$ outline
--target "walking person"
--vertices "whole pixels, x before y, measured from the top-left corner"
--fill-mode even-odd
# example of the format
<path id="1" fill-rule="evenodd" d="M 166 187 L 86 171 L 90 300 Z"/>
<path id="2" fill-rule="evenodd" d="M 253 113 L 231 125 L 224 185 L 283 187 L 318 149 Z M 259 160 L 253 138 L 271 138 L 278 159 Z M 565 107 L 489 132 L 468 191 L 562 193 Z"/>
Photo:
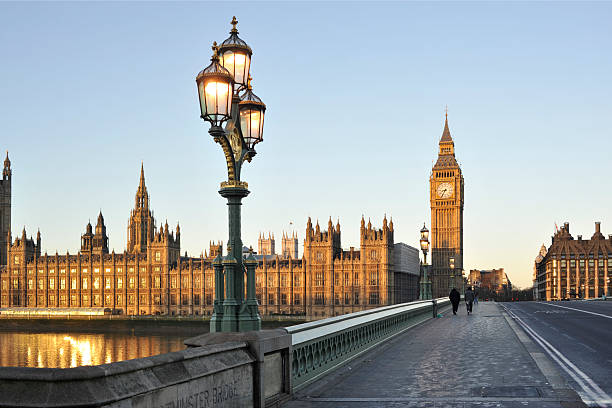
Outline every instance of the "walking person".
<path id="1" fill-rule="evenodd" d="M 472 286 L 468 286 L 467 290 L 466 290 L 464 295 L 467 311 L 468 316 L 472 311 L 473 302 L 475 297 L 474 292 L 471 287 Z"/>
<path id="2" fill-rule="evenodd" d="M 456 315 L 457 313 L 458 308 L 460 300 L 460 295 L 458 291 L 454 288 L 453 287 L 449 295 L 449 298 L 452 305 L 453 314 Z"/>
<path id="3" fill-rule="evenodd" d="M 478 297 L 479 293 L 477 287 L 474 287 L 474 305 L 478 305 Z"/>

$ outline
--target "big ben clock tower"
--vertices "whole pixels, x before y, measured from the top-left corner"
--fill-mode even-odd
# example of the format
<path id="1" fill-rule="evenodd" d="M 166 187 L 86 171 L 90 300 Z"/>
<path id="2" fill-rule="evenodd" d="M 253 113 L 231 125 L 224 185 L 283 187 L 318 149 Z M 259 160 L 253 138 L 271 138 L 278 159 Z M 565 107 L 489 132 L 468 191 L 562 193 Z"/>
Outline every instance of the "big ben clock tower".
<path id="1" fill-rule="evenodd" d="M 452 286 L 461 291 L 461 280 L 463 265 L 463 218 L 464 196 L 464 180 L 459 165 L 455 159 L 454 144 L 448 126 L 447 112 L 443 133 L 439 143 L 438 159 L 432 170 L 430 178 L 430 189 L 432 252 L 432 287 L 433 297 L 447 297 Z"/>

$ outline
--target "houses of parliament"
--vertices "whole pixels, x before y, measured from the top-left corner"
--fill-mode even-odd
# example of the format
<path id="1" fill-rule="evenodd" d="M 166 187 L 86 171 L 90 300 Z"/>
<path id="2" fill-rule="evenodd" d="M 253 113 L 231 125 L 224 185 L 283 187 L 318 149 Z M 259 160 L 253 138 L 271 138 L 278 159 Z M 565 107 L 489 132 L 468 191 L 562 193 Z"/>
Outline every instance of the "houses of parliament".
<path id="1" fill-rule="evenodd" d="M 0 245 L 0 308 L 102 308 L 118 314 L 137 315 L 211 315 L 214 296 L 214 275 L 212 261 L 223 249 L 221 244 L 211 244 L 208 252 L 198 257 L 180 256 L 180 227 L 171 230 L 167 223 L 158 227 L 152 214 L 143 167 L 127 227 L 127 247 L 123 253 L 109 252 L 108 237 L 102 213 L 98 215 L 95 227 L 88 223 L 80 239 L 81 250 L 75 254 L 41 254 L 41 232 L 34 238 L 27 236 L 25 228 L 13 238 L 10 228 L 11 164 L 7 153 L 1 182 Z M 334 226 L 330 218 L 325 231 L 318 223 L 314 226 L 309 218 L 306 226 L 303 257 L 297 260 L 297 236 L 288 237 L 285 256 L 260 255 L 256 276 L 256 293 L 262 315 L 284 314 L 318 318 L 337 315 L 417 299 L 418 251 L 402 243 L 394 243 L 394 225 L 384 217 L 382 228 L 375 228 L 362 217 L 360 232 L 360 249 L 343 250 L 341 246 L 341 229 L 339 221 Z"/>
<path id="2" fill-rule="evenodd" d="M 0 308 L 28 307 L 33 308 L 96 308 L 127 315 L 211 315 L 214 296 L 214 282 L 213 259 L 224 250 L 222 244 L 210 244 L 209 250 L 198 257 L 181 256 L 179 224 L 173 231 L 166 223 L 158 227 L 152 213 L 143 166 L 127 228 L 127 248 L 121 253 L 109 252 L 108 238 L 103 215 L 99 213 L 95 228 L 88 222 L 80 240 L 80 251 L 75 254 L 41 254 L 41 234 L 28 238 L 25 228 L 13 238 L 11 230 L 11 163 L 7 153 L 0 182 Z M 376 228 L 362 216 L 360 230 L 360 248 L 341 249 L 341 223 L 329 220 L 326 229 L 308 219 L 305 234 L 303 256 L 298 258 L 297 235 L 283 235 L 282 256 L 275 255 L 273 236 L 259 238 L 258 266 L 256 270 L 256 294 L 262 315 L 279 314 L 305 316 L 309 318 L 333 316 L 417 299 L 420 274 L 418 250 L 406 244 L 394 242 L 394 224 L 384 216 L 381 228 Z M 461 170 L 455 158 L 454 144 L 446 118 L 443 132 L 439 144 L 438 157 L 430 176 L 432 287 L 434 297 L 446 297 L 451 287 L 460 287 L 463 265 L 463 224 L 464 182 Z"/>

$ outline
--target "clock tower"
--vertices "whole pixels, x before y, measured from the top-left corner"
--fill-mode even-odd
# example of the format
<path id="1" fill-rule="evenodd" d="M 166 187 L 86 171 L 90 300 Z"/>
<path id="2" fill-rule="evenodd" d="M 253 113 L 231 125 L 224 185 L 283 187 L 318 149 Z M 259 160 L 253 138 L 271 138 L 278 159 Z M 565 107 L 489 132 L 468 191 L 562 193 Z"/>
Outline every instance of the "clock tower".
<path id="1" fill-rule="evenodd" d="M 439 143 L 438 159 L 432 170 L 430 177 L 430 193 L 432 249 L 432 287 L 433 297 L 447 297 L 453 285 L 461 292 L 463 261 L 463 218 L 464 196 L 464 181 L 460 167 L 455 158 L 454 143 L 449 130 L 447 112 L 443 133 Z"/>

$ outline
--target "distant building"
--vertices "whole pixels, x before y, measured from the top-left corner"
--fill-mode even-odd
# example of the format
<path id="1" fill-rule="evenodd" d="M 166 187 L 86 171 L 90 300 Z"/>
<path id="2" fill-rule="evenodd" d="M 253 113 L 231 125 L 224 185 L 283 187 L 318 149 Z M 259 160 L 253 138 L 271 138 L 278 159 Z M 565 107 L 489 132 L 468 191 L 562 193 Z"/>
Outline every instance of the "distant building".
<path id="1" fill-rule="evenodd" d="M 612 284 L 609 280 L 612 276 L 612 235 L 608 235 L 607 240 L 600 230 L 600 222 L 595 222 L 595 231 L 590 240 L 584 240 L 579 234 L 576 240 L 570 233 L 569 223 L 565 223 L 553 236 L 551 246 L 545 251 L 541 250 L 535 261 L 535 279 L 537 287 L 537 298 L 541 300 L 558 300 L 568 298 L 593 298 L 605 295 L 612 296 Z"/>
<path id="2" fill-rule="evenodd" d="M 284 232 L 283 231 L 282 242 L 282 258 L 288 258 L 297 259 L 299 258 L 297 233 L 293 232 L 291 236 Z"/>
<path id="3" fill-rule="evenodd" d="M 268 238 L 265 238 L 265 234 L 263 235 L 260 233 L 258 241 L 258 253 L 261 255 L 276 255 L 275 248 L 275 241 L 274 234 L 268 233 Z"/>
<path id="4" fill-rule="evenodd" d="M 7 265 L 7 247 L 8 243 L 7 238 L 10 233 L 11 219 L 11 179 L 12 175 L 11 166 L 7 151 L 2 174 L 2 179 L 0 179 L 0 266 Z"/>
<path id="5" fill-rule="evenodd" d="M 471 270 L 468 279 L 468 284 L 477 287 L 501 294 L 511 290 L 512 286 L 503 268 L 498 269 L 484 270 Z"/>

